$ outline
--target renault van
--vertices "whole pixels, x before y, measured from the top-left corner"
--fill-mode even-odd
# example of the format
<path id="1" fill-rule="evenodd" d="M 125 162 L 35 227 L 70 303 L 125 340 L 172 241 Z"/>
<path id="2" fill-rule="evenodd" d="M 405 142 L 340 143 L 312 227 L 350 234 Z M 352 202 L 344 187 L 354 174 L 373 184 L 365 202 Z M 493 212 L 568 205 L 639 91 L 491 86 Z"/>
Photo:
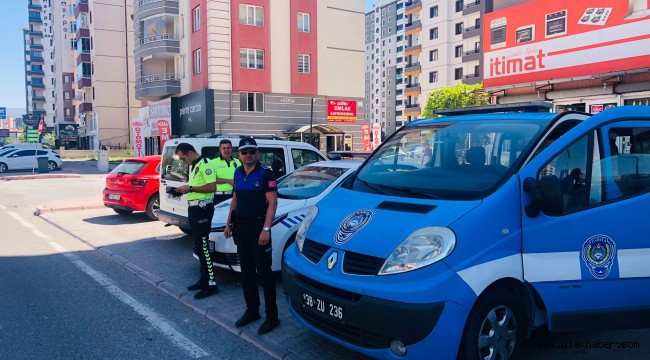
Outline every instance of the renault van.
<path id="1" fill-rule="evenodd" d="M 160 177 L 160 208 L 158 214 L 158 219 L 169 224 L 178 226 L 184 232 L 189 234 L 191 229 L 187 215 L 187 194 L 180 197 L 173 197 L 166 192 L 167 187 L 178 187 L 187 184 L 189 167 L 175 155 L 176 146 L 183 142 L 193 145 L 197 152 L 206 158 L 215 158 L 219 156 L 219 142 L 223 139 L 229 139 L 233 146 L 233 157 L 237 157 L 237 147 L 242 136 L 216 136 L 207 138 L 183 138 L 168 140 L 163 147 Z M 300 167 L 319 161 L 325 160 L 324 155 L 313 146 L 306 143 L 280 140 L 276 137 L 255 137 L 260 153 L 260 162 L 267 167 L 272 169 L 278 178 Z"/>
<path id="2" fill-rule="evenodd" d="M 291 313 L 312 331 L 370 357 L 388 359 L 515 359 L 524 339 L 536 328 L 567 332 L 650 327 L 650 233 L 646 227 L 650 196 L 650 107 L 615 107 L 593 116 L 579 113 L 502 113 L 449 116 L 409 123 L 387 139 L 355 173 L 308 211 L 292 245 L 286 251 L 282 268 L 284 289 Z M 408 150 L 417 147 L 425 149 L 420 155 Z"/>

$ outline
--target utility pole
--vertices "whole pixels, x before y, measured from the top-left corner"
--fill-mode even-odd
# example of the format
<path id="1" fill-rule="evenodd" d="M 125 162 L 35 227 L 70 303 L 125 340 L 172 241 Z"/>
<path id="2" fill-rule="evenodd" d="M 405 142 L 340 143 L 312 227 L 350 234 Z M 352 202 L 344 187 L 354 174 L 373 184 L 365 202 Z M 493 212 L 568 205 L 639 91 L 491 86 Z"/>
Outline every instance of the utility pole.
<path id="1" fill-rule="evenodd" d="M 313 120 L 314 102 L 315 98 L 311 98 L 311 102 L 310 119 L 310 137 L 309 142 L 311 145 L 315 145 L 313 143 Z"/>

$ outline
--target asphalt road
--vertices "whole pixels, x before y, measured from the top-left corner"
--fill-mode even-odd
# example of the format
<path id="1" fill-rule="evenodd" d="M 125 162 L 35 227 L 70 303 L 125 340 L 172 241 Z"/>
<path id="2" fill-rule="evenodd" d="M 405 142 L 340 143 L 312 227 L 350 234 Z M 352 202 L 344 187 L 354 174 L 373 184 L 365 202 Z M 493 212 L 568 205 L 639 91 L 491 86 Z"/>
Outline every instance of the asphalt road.
<path id="1" fill-rule="evenodd" d="M 39 198 L 33 195 L 23 199 L 0 189 L 0 223 L 2 227 L 0 240 L 0 358 L 17 359 L 195 359 L 203 358 L 224 359 L 268 359 L 267 355 L 193 310 L 152 286 L 101 253 L 33 215 L 34 208 L 30 200 Z"/>

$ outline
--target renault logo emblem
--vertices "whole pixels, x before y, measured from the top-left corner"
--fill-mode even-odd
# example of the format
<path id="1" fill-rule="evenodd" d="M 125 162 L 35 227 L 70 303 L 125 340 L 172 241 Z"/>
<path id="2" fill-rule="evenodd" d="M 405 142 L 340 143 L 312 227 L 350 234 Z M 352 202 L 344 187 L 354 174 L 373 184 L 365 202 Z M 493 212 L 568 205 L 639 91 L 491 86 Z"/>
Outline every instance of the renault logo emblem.
<path id="1" fill-rule="evenodd" d="M 333 270 L 331 269 L 336 265 L 338 256 L 337 253 L 338 252 L 333 252 L 328 258 L 327 262 L 327 266 L 329 270 Z"/>

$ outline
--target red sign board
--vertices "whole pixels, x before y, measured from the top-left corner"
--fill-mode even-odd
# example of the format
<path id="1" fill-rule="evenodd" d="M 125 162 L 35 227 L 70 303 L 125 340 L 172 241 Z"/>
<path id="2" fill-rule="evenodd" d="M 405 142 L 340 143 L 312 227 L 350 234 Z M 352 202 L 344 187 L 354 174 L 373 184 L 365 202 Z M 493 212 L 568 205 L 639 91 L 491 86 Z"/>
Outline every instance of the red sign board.
<path id="1" fill-rule="evenodd" d="M 372 151 L 371 138 L 371 134 L 370 125 L 368 124 L 363 124 L 361 125 L 362 133 L 362 137 L 364 149 L 364 151 Z"/>
<path id="2" fill-rule="evenodd" d="M 162 148 L 167 140 L 169 140 L 170 136 L 170 126 L 168 121 L 162 119 L 157 121 L 158 128 L 160 139 L 160 147 Z"/>
<path id="3" fill-rule="evenodd" d="M 553 0 L 533 0 L 484 15 L 484 86 L 487 88 L 561 79 L 635 69 L 647 68 L 650 61 L 650 12 L 647 0 L 601 0 L 579 1 Z"/>
<path id="4" fill-rule="evenodd" d="M 43 120 L 40 120 L 38 128 L 38 133 L 41 134 L 43 130 L 44 125 Z"/>
<path id="5" fill-rule="evenodd" d="M 353 100 L 343 100 L 329 99 L 327 108 L 328 112 L 327 115 L 328 122 L 356 122 L 357 118 L 357 102 Z"/>

